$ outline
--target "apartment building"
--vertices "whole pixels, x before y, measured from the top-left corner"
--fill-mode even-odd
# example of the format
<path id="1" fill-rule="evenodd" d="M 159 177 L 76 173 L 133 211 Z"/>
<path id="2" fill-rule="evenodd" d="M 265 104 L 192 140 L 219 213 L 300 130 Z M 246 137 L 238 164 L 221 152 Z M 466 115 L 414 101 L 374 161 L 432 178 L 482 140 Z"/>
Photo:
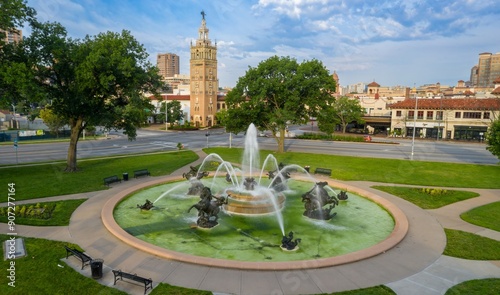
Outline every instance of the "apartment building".
<path id="1" fill-rule="evenodd" d="M 484 52 L 479 54 L 479 59 L 478 64 L 474 66 L 471 70 L 471 78 L 472 86 L 479 88 L 492 88 L 494 85 L 494 80 L 500 76 L 500 53 L 493 54 L 488 52 Z"/>
<path id="2" fill-rule="evenodd" d="M 22 30 L 17 30 L 15 29 L 6 31 L 1 29 L 0 30 L 0 35 L 5 43 L 16 43 L 21 41 L 22 39 Z"/>
<path id="3" fill-rule="evenodd" d="M 179 74 L 180 67 L 180 63 L 179 56 L 175 54 L 171 53 L 164 53 L 162 54 L 157 54 L 157 66 L 159 70 L 159 74 L 165 79 L 169 77 L 174 77 L 174 76 Z"/>

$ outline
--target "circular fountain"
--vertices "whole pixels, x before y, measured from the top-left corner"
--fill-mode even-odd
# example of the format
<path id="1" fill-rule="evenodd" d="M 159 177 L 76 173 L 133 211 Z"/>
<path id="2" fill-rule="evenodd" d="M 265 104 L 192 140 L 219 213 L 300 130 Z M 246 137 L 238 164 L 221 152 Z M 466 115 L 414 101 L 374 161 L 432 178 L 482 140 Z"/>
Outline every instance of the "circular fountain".
<path id="1" fill-rule="evenodd" d="M 156 181 L 117 195 L 103 209 L 103 221 L 107 228 L 121 239 L 141 249 L 163 257 L 200 264 L 245 269 L 291 269 L 328 266 L 366 258 L 386 251 L 403 239 L 408 227 L 406 217 L 398 208 L 385 200 L 371 193 L 328 180 L 320 182 L 298 165 L 281 165 L 271 154 L 260 164 L 256 128 L 252 124 L 246 132 L 244 154 L 240 167 L 235 167 L 216 154 L 210 154 L 205 158 L 197 171 L 190 171 L 189 181 L 170 178 Z M 214 166 L 215 161 L 217 169 L 207 177 L 209 168 Z M 198 212 L 186 213 L 190 208 L 196 208 Z M 348 200 L 343 190 L 348 190 L 349 196 Z M 105 212 L 113 212 L 111 219 Z M 338 212 L 330 212 L 335 208 Z"/>

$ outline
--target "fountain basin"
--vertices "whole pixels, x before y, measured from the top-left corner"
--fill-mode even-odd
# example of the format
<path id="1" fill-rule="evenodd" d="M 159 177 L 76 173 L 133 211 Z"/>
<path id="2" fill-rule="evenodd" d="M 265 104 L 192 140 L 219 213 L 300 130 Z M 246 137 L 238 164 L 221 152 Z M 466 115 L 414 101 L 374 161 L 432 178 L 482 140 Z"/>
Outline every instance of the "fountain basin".
<path id="1" fill-rule="evenodd" d="M 230 213 L 237 214 L 248 215 L 252 215 L 267 214 L 275 212 L 282 209 L 285 203 L 285 198 L 284 194 L 279 193 L 274 196 L 273 195 L 269 196 L 264 194 L 261 194 L 257 191 L 241 191 L 230 189 L 226 190 L 226 192 L 228 195 L 228 204 L 224 205 L 224 209 Z M 269 198 L 275 198 L 274 202 Z"/>
<path id="2" fill-rule="evenodd" d="M 158 246 L 133 236 L 119 226 L 113 216 L 113 212 L 116 206 L 129 195 L 142 189 L 170 181 L 179 180 L 175 178 L 168 177 L 146 183 L 139 184 L 136 186 L 123 191 L 116 195 L 106 203 L 102 210 L 102 219 L 105 226 L 110 232 L 123 241 L 141 250 L 164 258 L 186 262 L 211 266 L 225 267 L 225 268 L 270 270 L 271 269 L 280 270 L 291 269 L 302 269 L 324 267 L 353 262 L 383 253 L 396 245 L 404 238 L 408 229 L 408 222 L 406 216 L 396 206 L 382 198 L 372 193 L 350 186 L 332 181 L 329 181 L 329 185 L 344 190 L 361 195 L 385 209 L 392 217 L 394 224 L 392 231 L 383 239 L 374 245 L 363 249 L 356 250 L 352 252 L 330 257 L 320 257 L 308 259 L 291 260 L 293 255 L 307 251 L 302 245 L 299 251 L 292 253 L 286 253 L 282 255 L 289 255 L 282 261 L 244 261 L 219 258 L 213 258 L 218 256 L 211 256 L 195 255 L 188 253 L 176 251 Z M 168 228 L 172 225 L 167 222 L 158 225 Z M 277 239 L 276 243 L 279 243 L 280 235 L 277 231 Z M 182 239 L 178 238 L 176 242 L 180 243 Z M 221 216 L 221 220 L 227 216 Z M 300 237 L 300 233 L 297 233 L 297 237 Z M 145 214 L 155 214 L 155 212 Z M 217 230 L 223 230 L 223 227 Z"/>

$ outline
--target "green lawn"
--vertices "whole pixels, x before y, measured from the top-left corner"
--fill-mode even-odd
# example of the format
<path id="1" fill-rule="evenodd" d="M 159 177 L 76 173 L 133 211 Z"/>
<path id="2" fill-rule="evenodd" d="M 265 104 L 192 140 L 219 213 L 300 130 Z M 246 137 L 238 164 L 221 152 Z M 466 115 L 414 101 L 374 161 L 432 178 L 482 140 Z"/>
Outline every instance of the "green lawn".
<path id="1" fill-rule="evenodd" d="M 365 288 L 356 290 L 340 292 L 331 293 L 331 294 L 340 295 L 391 295 L 396 294 L 393 290 L 388 287 L 381 285 L 382 286 L 377 286 L 369 288 Z"/>
<path id="2" fill-rule="evenodd" d="M 424 209 L 435 209 L 456 202 L 479 196 L 479 194 L 474 192 L 455 190 L 426 189 L 409 187 L 387 186 L 373 186 L 373 188 L 383 191 L 407 200 Z"/>
<path id="3" fill-rule="evenodd" d="M 151 295 L 161 295 L 165 294 L 172 295 L 212 295 L 213 293 L 209 291 L 204 291 L 174 286 L 168 284 L 162 283 L 161 283 L 153 289 L 154 290 L 149 293 Z"/>
<path id="4" fill-rule="evenodd" d="M 487 228 L 497 231 L 500 231 L 500 202 L 495 202 L 475 208 L 471 210 L 461 214 L 460 216 L 463 220 L 476 225 Z"/>
<path id="5" fill-rule="evenodd" d="M 103 178 L 113 175 L 117 175 L 121 178 L 123 173 L 128 173 L 131 178 L 134 170 L 144 169 L 148 169 L 152 176 L 167 175 L 179 168 L 196 160 L 199 157 L 192 151 L 182 151 L 159 153 L 143 155 L 132 155 L 117 157 L 111 157 L 103 159 L 80 160 L 78 165 L 81 171 L 70 173 L 64 172 L 65 167 L 65 163 L 46 164 L 31 166 L 24 166 L 4 168 L 0 168 L 0 183 L 6 184 L 11 183 L 15 183 L 15 201 L 69 194 L 96 191 L 108 188 L 103 183 Z"/>
<path id="6" fill-rule="evenodd" d="M 442 254 L 465 259 L 476 260 L 500 260 L 500 241 L 495 240 L 470 233 L 462 231 L 449 229 L 445 229 L 447 240 L 446 248 Z"/>
<path id="7" fill-rule="evenodd" d="M 496 295 L 500 294 L 500 279 L 496 278 L 489 279 L 475 280 L 466 281 L 454 286 L 447 291 L 444 295 Z"/>
<path id="8" fill-rule="evenodd" d="M 500 166 L 440 163 L 349 157 L 289 152 L 275 155 L 278 161 L 286 164 L 311 165 L 311 171 L 318 167 L 333 169 L 332 177 L 341 180 L 363 180 L 381 182 L 445 187 L 500 188 Z M 107 189 L 101 182 L 104 177 L 125 172 L 132 174 L 134 170 L 146 168 L 154 175 L 165 175 L 196 160 L 198 155 L 191 151 L 174 152 L 143 155 L 136 155 L 79 161 L 80 171 L 75 173 L 64 173 L 64 163 L 0 168 L 0 183 L 15 183 L 15 199 L 19 200 Z M 9 288 L 7 276 L 0 277 L 0 294 L 63 294 L 75 292 L 75 286 L 89 294 L 125 294 L 114 289 L 102 286 L 92 279 L 81 276 L 74 270 L 60 262 L 60 258 L 65 257 L 64 243 L 41 239 L 25 238 L 28 257 L 16 260 L 16 289 Z M 444 254 L 467 259 L 500 259 L 500 242 L 468 233 L 446 229 L 448 243 Z M 438 207 L 454 202 L 476 196 L 478 194 L 448 189 L 446 194 L 431 194 L 412 191 L 412 188 L 405 188 L 401 194 L 411 195 L 416 203 L 424 208 L 434 206 Z M 85 200 L 61 201 L 58 213 L 53 225 L 62 225 L 66 223 L 74 209 Z M 204 150 L 208 153 L 216 152 L 225 160 L 235 163 L 241 163 L 242 149 L 212 148 Z M 150 294 L 211 294 L 199 291 L 161 284 Z M 471 215 L 480 215 L 481 223 L 486 224 L 485 218 L 493 222 L 500 219 L 493 212 L 499 212 L 497 204 L 480 209 Z M 339 293 L 345 295 L 366 294 L 395 294 L 389 288 L 382 286 Z M 8 269 L 10 260 L 0 262 L 0 267 Z M 264 160 L 269 151 L 261 151 L 261 160 Z M 17 215 L 15 223 L 20 224 L 24 219 Z M 0 234 L 1 241 L 9 237 Z M 31 225 L 41 221 L 30 220 Z M 450 294 L 474 294 L 465 292 Z M 386 186 L 382 189 L 391 188 L 399 188 Z M 60 263 L 64 268 L 58 267 Z"/>
<path id="9" fill-rule="evenodd" d="M 332 178 L 341 180 L 352 181 L 360 180 L 387 183 L 391 183 L 445 187 L 468 188 L 500 188 L 500 165 L 485 165 L 432 162 L 356 157 L 288 152 L 280 154 L 272 151 L 263 151 L 259 154 L 262 162 L 269 153 L 274 154 L 278 161 L 287 164 L 297 164 L 301 166 L 310 165 L 313 172 L 316 167 L 332 169 Z M 234 163 L 241 163 L 243 150 L 236 148 L 209 148 L 203 150 L 208 154 L 217 152 L 224 160 Z"/>
<path id="10" fill-rule="evenodd" d="M 85 294 L 127 294 L 116 289 L 104 286 L 93 279 L 81 275 L 65 263 L 65 259 L 61 260 L 66 257 L 66 252 L 63 245 L 70 245 L 67 243 L 42 239 L 24 238 L 27 255 L 28 256 L 14 260 L 1 260 L 0 264 L 3 274 L 0 278 L 0 294 L 15 294 L 24 295 L 29 294 L 46 295 Z M 15 287 L 8 286 L 10 280 L 6 275 L 12 261 L 15 263 Z M 2 242 L 10 238 L 9 236 L 0 234 L 0 239 Z M 84 269 L 90 273 L 90 267 Z"/>

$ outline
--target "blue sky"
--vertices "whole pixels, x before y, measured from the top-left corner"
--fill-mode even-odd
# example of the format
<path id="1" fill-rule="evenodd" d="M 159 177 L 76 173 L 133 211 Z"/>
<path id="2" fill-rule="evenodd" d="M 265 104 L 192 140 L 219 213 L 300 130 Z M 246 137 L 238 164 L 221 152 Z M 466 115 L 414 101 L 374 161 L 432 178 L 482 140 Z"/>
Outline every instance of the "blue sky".
<path id="1" fill-rule="evenodd" d="M 81 38 L 107 31 L 119 32 L 124 29 L 131 31 L 135 38 L 145 46 L 150 55 L 150 59 L 155 65 L 157 53 L 171 52 L 180 56 L 181 74 L 189 74 L 189 44 L 196 39 L 201 20 L 200 11 L 205 10 L 210 39 L 218 45 L 218 63 L 220 86 L 234 86 L 240 76 L 244 75 L 249 66 L 256 67 L 258 63 L 274 55 L 294 57 L 299 61 L 317 59 L 321 61 L 332 74 L 335 69 L 342 85 L 376 81 L 383 86 L 403 85 L 408 86 L 428 84 L 439 82 L 444 85 L 456 85 L 458 80 L 469 80 L 471 67 L 477 63 L 479 52 L 500 53 L 500 6 L 497 0 L 379 0 L 375 1 L 349 0 L 152 0 L 28 0 L 28 5 L 36 9 L 41 21 L 56 21 L 65 26 L 71 37 Z M 24 35 L 29 35 L 29 29 L 25 28 Z"/>

